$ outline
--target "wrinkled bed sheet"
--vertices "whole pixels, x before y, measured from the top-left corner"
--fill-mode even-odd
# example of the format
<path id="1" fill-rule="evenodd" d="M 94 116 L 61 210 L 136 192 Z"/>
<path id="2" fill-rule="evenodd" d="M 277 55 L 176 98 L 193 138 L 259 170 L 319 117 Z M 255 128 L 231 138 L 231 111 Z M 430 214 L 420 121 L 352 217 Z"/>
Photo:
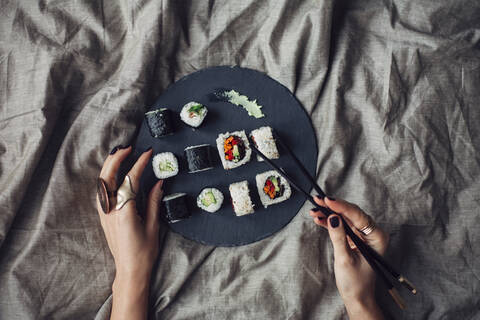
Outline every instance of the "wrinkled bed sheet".
<path id="1" fill-rule="evenodd" d="M 389 319 L 479 319 L 480 289 L 480 179 L 480 3 L 476 1 L 269 1 L 125 1 L 121 2 L 21 1 L 1 1 L 0 26 L 0 319 L 102 319 L 108 317 L 114 266 L 95 209 L 95 179 L 107 154 L 113 146 L 133 142 L 144 113 L 167 86 L 187 74 L 209 66 L 234 65 L 261 70 L 288 87 L 296 95 L 311 116 L 319 144 L 318 180 L 330 194 L 356 203 L 375 218 L 392 236 L 388 258 L 418 286 L 420 293 L 415 297 L 400 289 L 409 306 L 406 311 L 398 310 L 379 283 L 378 300 Z M 150 317 L 160 319 L 342 319 L 347 317 L 334 283 L 332 250 L 327 233 L 311 223 L 307 203 L 288 226 L 268 239 L 239 248 L 215 248 L 194 243 L 164 229 L 159 262 L 152 279 Z"/>

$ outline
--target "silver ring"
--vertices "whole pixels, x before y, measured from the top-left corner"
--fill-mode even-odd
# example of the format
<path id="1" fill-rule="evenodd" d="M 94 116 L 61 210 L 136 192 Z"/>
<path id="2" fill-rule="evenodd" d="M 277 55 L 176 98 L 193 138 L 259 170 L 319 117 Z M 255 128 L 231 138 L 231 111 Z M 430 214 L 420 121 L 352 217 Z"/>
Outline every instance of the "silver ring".
<path id="1" fill-rule="evenodd" d="M 120 210 L 128 201 L 137 199 L 136 198 L 136 194 L 133 190 L 133 187 L 129 175 L 126 175 L 125 179 L 122 184 L 117 191 L 117 199 L 115 208 L 116 210 Z"/>
<path id="2" fill-rule="evenodd" d="M 376 225 L 372 217 L 368 215 L 367 214 L 368 221 L 366 226 L 362 227 L 359 231 L 366 236 L 367 236 L 375 230 L 376 226 Z"/>

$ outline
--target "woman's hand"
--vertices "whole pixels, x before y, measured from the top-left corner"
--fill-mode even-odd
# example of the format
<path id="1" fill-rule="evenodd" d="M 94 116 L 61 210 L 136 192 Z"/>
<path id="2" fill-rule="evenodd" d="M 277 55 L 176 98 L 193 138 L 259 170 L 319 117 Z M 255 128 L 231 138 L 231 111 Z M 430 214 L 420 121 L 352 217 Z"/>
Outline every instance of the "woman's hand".
<path id="1" fill-rule="evenodd" d="M 385 253 L 388 243 L 388 236 L 384 231 L 377 227 L 367 236 L 357 231 L 368 225 L 368 216 L 357 206 L 340 199 L 335 200 L 331 200 L 327 198 L 321 199 L 315 196 L 315 201 L 320 205 L 329 208 L 339 214 L 337 215 L 330 215 L 328 221 L 320 210 L 310 210 L 310 215 L 314 218 L 314 222 L 328 230 L 334 249 L 334 269 L 337 287 L 344 301 L 350 319 L 383 319 L 383 316 L 375 301 L 375 273 L 368 263 L 355 246 L 348 236 L 346 236 L 342 220 L 339 216 L 341 215 L 356 234 L 381 255 Z"/>
<path id="2" fill-rule="evenodd" d="M 138 213 L 135 201 L 130 200 L 119 210 L 112 210 L 106 215 L 102 209 L 97 195 L 97 209 L 109 248 L 115 261 L 116 273 L 113 285 L 113 297 L 112 318 L 122 318 L 131 319 L 146 318 L 149 284 L 152 268 L 158 254 L 159 212 L 159 203 L 163 195 L 162 186 L 163 181 L 159 180 L 149 193 L 144 220 Z M 117 184 L 116 176 L 122 161 L 131 153 L 132 147 L 118 149 L 108 156 L 104 163 L 100 176 L 106 183 L 108 191 L 116 191 L 121 183 Z M 132 183 L 133 191 L 138 194 L 140 178 L 152 155 L 151 149 L 143 153 L 128 173 Z"/>

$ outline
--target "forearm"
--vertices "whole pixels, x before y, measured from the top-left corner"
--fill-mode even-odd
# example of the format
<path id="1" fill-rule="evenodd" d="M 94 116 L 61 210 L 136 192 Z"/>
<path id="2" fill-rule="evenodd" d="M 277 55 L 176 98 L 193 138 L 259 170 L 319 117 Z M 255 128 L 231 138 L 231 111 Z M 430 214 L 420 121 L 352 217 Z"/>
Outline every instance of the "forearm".
<path id="1" fill-rule="evenodd" d="M 383 314 L 379 307 L 374 299 L 368 299 L 364 301 L 358 301 L 346 302 L 345 304 L 349 318 L 351 320 L 384 320 Z"/>
<path id="2" fill-rule="evenodd" d="M 130 277 L 117 276 L 112 287 L 113 295 L 113 299 L 111 315 L 111 320 L 128 319 L 147 319 L 149 290 L 149 277 L 146 279 L 137 279 Z"/>

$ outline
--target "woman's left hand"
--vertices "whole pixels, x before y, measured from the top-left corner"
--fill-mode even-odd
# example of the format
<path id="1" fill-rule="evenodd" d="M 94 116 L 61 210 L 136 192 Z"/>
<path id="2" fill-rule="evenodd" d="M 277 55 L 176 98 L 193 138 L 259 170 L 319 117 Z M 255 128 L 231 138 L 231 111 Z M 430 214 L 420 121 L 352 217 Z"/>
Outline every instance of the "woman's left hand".
<path id="1" fill-rule="evenodd" d="M 115 280 L 113 284 L 113 294 L 114 300 L 112 312 L 112 319 L 114 316 L 114 312 L 120 303 L 125 307 L 127 303 L 122 297 L 133 302 L 135 295 L 144 302 L 148 295 L 149 282 L 153 265 L 158 255 L 159 216 L 159 203 L 163 195 L 162 187 L 163 181 L 159 180 L 149 193 L 144 219 L 138 214 L 135 201 L 130 199 L 120 210 L 112 210 L 106 215 L 103 211 L 97 195 L 97 209 L 109 248 L 114 258 L 116 270 Z M 99 175 L 105 182 L 108 191 L 114 191 L 119 187 L 115 178 L 122 161 L 130 154 L 132 147 L 120 149 L 108 156 Z M 133 191 L 138 195 L 140 178 L 152 155 L 151 149 L 142 154 L 128 173 L 131 180 Z"/>

